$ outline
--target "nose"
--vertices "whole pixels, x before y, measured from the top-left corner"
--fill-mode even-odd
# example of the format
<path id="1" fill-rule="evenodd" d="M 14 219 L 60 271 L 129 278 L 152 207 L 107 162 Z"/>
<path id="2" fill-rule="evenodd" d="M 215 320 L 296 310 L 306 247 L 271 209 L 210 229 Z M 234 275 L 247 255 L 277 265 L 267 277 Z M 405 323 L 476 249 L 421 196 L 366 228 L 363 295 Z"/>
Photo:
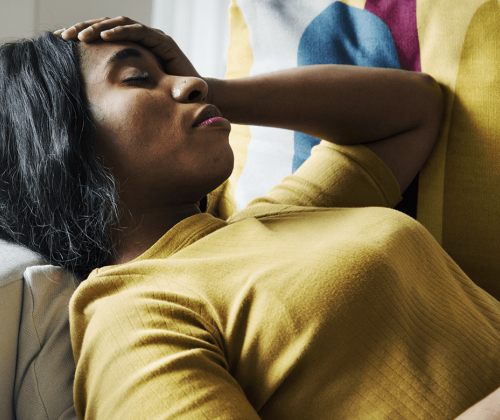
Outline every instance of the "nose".
<path id="1" fill-rule="evenodd" d="M 194 77 L 177 77 L 175 82 L 172 87 L 172 95 L 175 100 L 186 103 L 193 102 L 200 102 L 205 100 L 208 92 L 208 86 L 206 82 L 200 78 Z"/>

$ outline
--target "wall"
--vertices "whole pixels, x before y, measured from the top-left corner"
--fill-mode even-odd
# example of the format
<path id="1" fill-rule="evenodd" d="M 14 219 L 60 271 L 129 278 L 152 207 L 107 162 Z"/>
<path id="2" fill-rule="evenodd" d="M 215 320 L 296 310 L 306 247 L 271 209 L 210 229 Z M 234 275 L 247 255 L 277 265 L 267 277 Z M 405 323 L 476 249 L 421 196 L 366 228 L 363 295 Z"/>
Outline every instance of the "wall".
<path id="1" fill-rule="evenodd" d="M 24 37 L 31 37 L 43 30 L 52 30 L 57 28 L 66 27 L 81 21 L 107 16 L 112 17 L 124 15 L 145 24 L 162 30 L 172 36 L 190 59 L 202 76 L 224 78 L 226 67 L 226 54 L 229 43 L 229 33 L 228 14 L 229 0 L 31 0 L 0 0 L 0 43 Z"/>
<path id="2" fill-rule="evenodd" d="M 43 30 L 51 30 L 72 25 L 81 21 L 107 16 L 112 17 L 124 15 L 147 25 L 151 25 L 152 0 L 34 0 L 0 0 L 0 43 L 22 37 L 31 37 Z"/>
<path id="3" fill-rule="evenodd" d="M 190 59 L 197 70 L 202 76 L 208 77 L 225 78 L 227 50 L 229 43 L 229 32 L 228 11 L 230 0 L 153 0 L 152 26 L 160 29 L 172 37 Z"/>

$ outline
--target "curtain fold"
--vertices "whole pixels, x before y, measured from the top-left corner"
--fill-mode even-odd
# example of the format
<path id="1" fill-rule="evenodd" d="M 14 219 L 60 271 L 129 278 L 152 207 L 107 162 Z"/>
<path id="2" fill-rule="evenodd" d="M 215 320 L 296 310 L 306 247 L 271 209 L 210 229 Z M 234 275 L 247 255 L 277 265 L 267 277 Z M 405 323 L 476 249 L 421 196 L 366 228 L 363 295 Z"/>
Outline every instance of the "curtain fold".
<path id="1" fill-rule="evenodd" d="M 229 31 L 228 14 L 229 0 L 153 0 L 151 26 L 160 29 L 173 38 L 189 58 L 195 67 L 202 76 L 209 77 L 224 78 L 225 74 L 227 61 L 226 56 L 229 43 Z"/>

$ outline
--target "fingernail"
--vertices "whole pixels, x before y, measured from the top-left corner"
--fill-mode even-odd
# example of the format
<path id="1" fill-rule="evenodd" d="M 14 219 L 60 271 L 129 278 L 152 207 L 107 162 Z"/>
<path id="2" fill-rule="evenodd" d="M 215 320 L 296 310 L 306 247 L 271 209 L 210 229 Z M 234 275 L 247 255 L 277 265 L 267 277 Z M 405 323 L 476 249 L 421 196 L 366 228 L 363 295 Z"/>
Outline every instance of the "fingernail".
<path id="1" fill-rule="evenodd" d="M 101 32 L 100 34 L 103 35 L 108 36 L 106 35 L 111 35 L 114 31 L 114 29 L 109 29 L 111 30 L 106 30 Z"/>
<path id="2" fill-rule="evenodd" d="M 66 34 L 71 35 L 77 32 L 75 27 L 71 27 L 65 30 Z"/>

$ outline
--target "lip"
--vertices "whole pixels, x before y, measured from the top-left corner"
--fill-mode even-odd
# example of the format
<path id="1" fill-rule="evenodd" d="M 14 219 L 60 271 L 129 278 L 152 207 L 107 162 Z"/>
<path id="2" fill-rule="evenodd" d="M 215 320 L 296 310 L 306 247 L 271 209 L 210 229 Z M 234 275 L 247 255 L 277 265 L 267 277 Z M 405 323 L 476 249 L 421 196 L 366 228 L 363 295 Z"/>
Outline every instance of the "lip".
<path id="1" fill-rule="evenodd" d="M 213 105 L 205 105 L 195 116 L 195 118 L 192 127 L 196 127 L 200 125 L 199 124 L 212 118 L 223 118 L 221 113 L 218 108 Z M 221 120 L 216 120 L 219 121 Z M 209 125 L 211 124 L 206 124 Z"/>
<path id="2" fill-rule="evenodd" d="M 226 119 L 222 117 L 212 117 L 195 126 L 194 128 L 197 129 L 201 129 L 213 127 L 216 128 L 223 128 L 229 130 L 231 130 L 231 126 L 230 122 Z"/>

